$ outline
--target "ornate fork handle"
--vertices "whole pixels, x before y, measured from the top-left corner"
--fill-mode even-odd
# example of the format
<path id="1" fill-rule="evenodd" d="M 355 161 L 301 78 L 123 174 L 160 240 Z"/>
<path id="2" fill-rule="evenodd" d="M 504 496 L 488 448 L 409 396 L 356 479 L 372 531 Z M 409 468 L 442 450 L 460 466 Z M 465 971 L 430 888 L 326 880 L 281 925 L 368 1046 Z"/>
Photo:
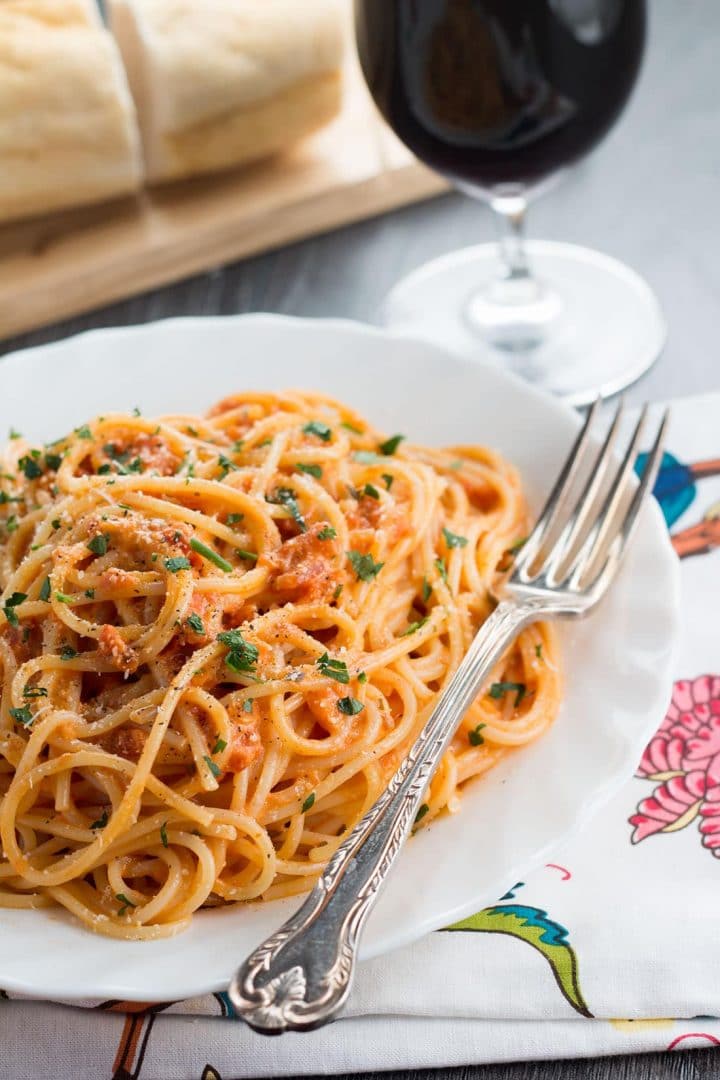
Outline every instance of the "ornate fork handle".
<path id="1" fill-rule="evenodd" d="M 302 906 L 284 925 L 253 952 L 236 973 L 228 992 L 238 1015 L 254 1029 L 264 1034 L 279 1034 L 286 1030 L 308 1030 L 330 1021 L 344 1005 L 351 987 L 357 948 L 362 928 L 413 824 L 426 788 L 464 713 L 476 697 L 490 671 L 522 627 L 546 612 L 549 604 L 530 599 L 525 603 L 503 600 L 482 627 L 434 711 L 388 787 L 339 848 Z"/>

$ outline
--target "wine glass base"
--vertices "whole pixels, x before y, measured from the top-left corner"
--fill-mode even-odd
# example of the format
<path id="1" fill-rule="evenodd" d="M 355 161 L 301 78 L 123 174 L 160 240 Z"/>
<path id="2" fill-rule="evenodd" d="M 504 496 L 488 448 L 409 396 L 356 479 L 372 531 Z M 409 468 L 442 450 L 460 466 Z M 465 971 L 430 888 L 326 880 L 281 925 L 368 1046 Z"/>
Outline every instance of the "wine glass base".
<path id="1" fill-rule="evenodd" d="M 497 323 L 490 319 L 483 296 L 491 295 L 490 286 L 502 272 L 497 245 L 487 244 L 451 253 L 424 265 L 399 282 L 388 296 L 383 311 L 383 322 L 392 330 L 435 342 L 468 357 L 486 359 L 506 367 L 525 379 L 575 405 L 586 405 L 599 396 L 610 396 L 631 384 L 650 368 L 662 351 L 668 331 L 655 294 L 639 275 L 612 257 L 582 247 L 556 242 L 534 241 L 527 244 L 527 257 L 534 276 L 555 302 L 553 313 L 542 333 L 524 341 L 521 334 L 505 338 L 503 347 L 497 344 Z"/>

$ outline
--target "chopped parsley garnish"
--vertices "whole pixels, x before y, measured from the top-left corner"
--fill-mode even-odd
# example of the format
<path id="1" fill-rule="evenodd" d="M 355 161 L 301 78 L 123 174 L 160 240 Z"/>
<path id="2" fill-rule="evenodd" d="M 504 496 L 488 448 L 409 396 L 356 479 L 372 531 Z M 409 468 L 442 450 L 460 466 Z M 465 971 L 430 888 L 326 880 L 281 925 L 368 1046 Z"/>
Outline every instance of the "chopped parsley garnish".
<path id="1" fill-rule="evenodd" d="M 184 556 L 177 556 L 164 559 L 164 566 L 169 572 L 174 574 L 182 570 L 189 570 L 191 566 L 189 559 Z"/>
<path id="2" fill-rule="evenodd" d="M 375 464 L 379 463 L 384 459 L 374 451 L 360 450 L 354 452 L 353 456 L 353 460 L 358 463 L 365 464 Z"/>
<path id="3" fill-rule="evenodd" d="M 68 645 L 61 646 L 60 655 L 61 660 L 66 661 L 70 660 L 77 657 L 79 653 L 74 648 Z"/>
<path id="4" fill-rule="evenodd" d="M 311 792 L 304 801 L 302 805 L 301 812 L 305 813 L 311 809 L 315 802 L 315 793 Z"/>
<path id="5" fill-rule="evenodd" d="M 5 524 L 8 534 L 12 533 L 18 529 L 18 523 L 15 515 L 12 515 L 6 520 Z"/>
<path id="6" fill-rule="evenodd" d="M 447 585 L 448 583 L 447 569 L 444 560 L 440 558 L 438 558 L 433 562 L 443 582 Z"/>
<path id="7" fill-rule="evenodd" d="M 542 643 L 540 643 L 535 645 L 535 654 L 538 659 L 542 659 Z"/>
<path id="8" fill-rule="evenodd" d="M 190 628 L 196 633 L 200 635 L 205 635 L 206 632 L 201 618 L 197 613 L 192 613 L 186 620 Z"/>
<path id="9" fill-rule="evenodd" d="M 344 586 L 342 583 L 337 585 L 334 591 L 332 599 L 337 602 L 343 591 Z"/>
<path id="10" fill-rule="evenodd" d="M 45 577 L 41 586 L 39 593 L 39 599 L 44 602 L 48 602 L 51 594 L 51 585 L 49 577 Z"/>
<path id="11" fill-rule="evenodd" d="M 335 528 L 329 525 L 325 525 L 318 533 L 318 539 L 323 541 L 328 540 L 335 539 L 337 535 Z"/>
<path id="12" fill-rule="evenodd" d="M 347 421 L 343 421 L 340 426 L 349 431 L 353 433 L 358 435 L 362 435 L 363 431 L 359 428 L 351 423 Z"/>
<path id="13" fill-rule="evenodd" d="M 489 692 L 490 697 L 497 700 L 501 698 L 507 693 L 516 692 L 515 707 L 519 706 L 527 692 L 526 684 L 521 682 L 497 682 L 490 685 Z"/>
<path id="14" fill-rule="evenodd" d="M 241 440 L 237 440 L 233 443 L 232 450 L 233 453 L 240 453 L 244 446 L 244 440 L 240 439 Z"/>
<path id="15" fill-rule="evenodd" d="M 296 493 L 291 488 L 278 488 L 272 496 L 266 496 L 266 501 L 272 504 L 284 506 L 288 511 L 299 527 L 301 532 L 307 532 L 307 526 L 299 507 L 296 497 Z"/>
<path id="16" fill-rule="evenodd" d="M 322 466 L 315 464 L 296 463 L 295 467 L 297 471 L 310 475 L 319 480 L 322 476 Z"/>
<path id="17" fill-rule="evenodd" d="M 227 748 L 227 743 L 223 738 L 218 738 L 212 750 L 212 754 L 215 755 L 220 753 Z"/>
<path id="18" fill-rule="evenodd" d="M 343 698 L 338 701 L 338 709 L 344 714 L 350 716 L 356 715 L 364 709 L 364 705 L 355 698 L 349 696 Z"/>
<path id="19" fill-rule="evenodd" d="M 225 660 L 226 665 L 237 672 L 253 672 L 259 657 L 259 651 L 257 647 L 245 640 L 240 630 L 231 630 L 218 634 L 218 640 L 229 648 Z"/>
<path id="20" fill-rule="evenodd" d="M 20 432 L 11 427 L 9 430 L 9 439 L 14 440 L 21 438 L 22 436 Z"/>
<path id="21" fill-rule="evenodd" d="M 422 803 L 416 815 L 415 820 L 415 824 L 419 823 L 429 811 L 430 807 L 427 803 Z"/>
<path id="22" fill-rule="evenodd" d="M 91 539 L 86 545 L 89 551 L 98 556 L 103 556 L 107 553 L 108 547 L 108 537 L 102 534 L 98 534 Z"/>
<path id="23" fill-rule="evenodd" d="M 143 465 L 142 461 L 138 456 L 130 462 L 130 451 L 119 452 L 114 443 L 108 443 L 103 446 L 103 450 L 116 466 L 118 471 L 122 475 L 127 475 L 133 473 L 139 473 L 143 471 Z M 103 465 L 98 471 L 109 472 Z"/>
<path id="24" fill-rule="evenodd" d="M 478 746 L 484 743 L 484 738 L 481 733 L 482 729 L 486 727 L 485 723 L 480 723 L 473 729 L 468 732 L 468 740 L 471 746 Z"/>
<path id="25" fill-rule="evenodd" d="M 115 899 L 122 905 L 118 911 L 118 916 L 122 916 L 125 915 L 129 908 L 133 908 L 136 907 L 135 903 L 128 898 L 124 893 L 116 894 Z"/>
<path id="26" fill-rule="evenodd" d="M 29 706 L 24 706 L 21 708 L 11 708 L 9 712 L 12 719 L 26 727 L 29 727 L 32 723 L 34 718 Z"/>
<path id="27" fill-rule="evenodd" d="M 87 599 L 95 599 L 95 588 L 90 588 L 85 590 L 84 595 Z"/>
<path id="28" fill-rule="evenodd" d="M 423 577 L 421 597 L 422 596 L 423 603 L 427 604 L 432 592 L 432 588 L 425 575 Z"/>
<path id="29" fill-rule="evenodd" d="M 226 573 L 231 572 L 233 568 L 231 564 L 214 550 L 195 538 L 190 540 L 190 548 L 211 562 Z"/>
<path id="30" fill-rule="evenodd" d="M 386 456 L 390 456 L 394 455 L 399 445 L 406 437 L 400 433 L 389 438 L 380 444 L 378 448 L 382 455 Z"/>
<path id="31" fill-rule="evenodd" d="M 325 442 L 329 442 L 332 434 L 331 429 L 328 425 L 320 421 L 313 420 L 306 424 L 302 429 L 303 433 L 316 436 Z"/>
<path id="32" fill-rule="evenodd" d="M 367 582 L 371 581 L 377 575 L 384 565 L 382 562 L 376 563 L 371 554 L 362 554 L 356 551 L 348 551 L 347 556 L 356 574 L 357 579 Z"/>
<path id="33" fill-rule="evenodd" d="M 168 848 L 167 822 L 163 822 L 160 828 L 160 834 L 161 842 L 164 848 Z"/>
<path id="34" fill-rule="evenodd" d="M 192 437 L 197 438 L 198 436 L 198 430 L 191 425 L 187 425 L 185 430 L 187 434 L 191 435 Z"/>
<path id="35" fill-rule="evenodd" d="M 366 672 L 363 671 L 358 673 L 357 677 L 359 684 L 363 684 L 367 683 L 368 677 Z"/>
<path id="36" fill-rule="evenodd" d="M 395 477 L 391 474 L 383 473 L 381 476 L 385 484 L 387 491 L 390 491 Z"/>
<path id="37" fill-rule="evenodd" d="M 253 709 L 253 703 L 252 699 L 248 698 L 243 703 L 242 709 L 246 713 L 251 713 Z"/>
<path id="38" fill-rule="evenodd" d="M 19 622 L 18 616 L 14 609 L 21 604 L 27 599 L 27 594 L 18 592 L 14 592 L 6 601 L 2 609 L 8 622 L 12 626 L 17 627 Z"/>
<path id="39" fill-rule="evenodd" d="M 90 826 L 91 830 L 96 830 L 105 828 L 108 823 L 109 818 L 109 814 L 107 808 L 102 811 L 103 812 L 100 818 L 92 822 Z"/>
<path id="40" fill-rule="evenodd" d="M 19 459 L 18 465 L 23 472 L 26 478 L 30 480 L 40 478 L 43 474 L 43 469 L 32 455 L 25 455 Z"/>
<path id="41" fill-rule="evenodd" d="M 74 597 L 61 592 L 55 592 L 55 598 L 59 603 L 68 604 L 72 604 L 74 601 Z"/>
<path id="42" fill-rule="evenodd" d="M 245 549 L 236 548 L 234 553 L 240 558 L 246 561 L 257 562 L 259 556 L 255 553 Z"/>
<path id="43" fill-rule="evenodd" d="M 373 499 L 378 500 L 380 499 L 380 494 L 378 490 L 370 483 L 366 483 L 362 491 L 362 494 Z"/>
<path id="44" fill-rule="evenodd" d="M 423 618 L 410 624 L 406 630 L 400 635 L 401 637 L 408 636 L 414 633 L 422 627 L 429 621 L 427 616 Z"/>
<path id="45" fill-rule="evenodd" d="M 45 454 L 45 463 L 47 468 L 53 471 L 57 471 L 60 467 L 62 463 L 62 455 L 56 454 Z"/>
<path id="46" fill-rule="evenodd" d="M 0 505 L 6 505 L 13 502 L 18 502 L 23 501 L 18 497 L 12 497 L 7 494 L 7 492 L 2 491 L 0 494 Z"/>
<path id="47" fill-rule="evenodd" d="M 132 415 L 135 417 L 139 417 L 142 415 L 139 407 L 135 406 L 132 411 Z"/>
<path id="48" fill-rule="evenodd" d="M 92 433 L 88 425 L 84 425 L 80 427 L 75 429 L 75 433 L 79 438 L 86 439 L 93 439 Z"/>
<path id="49" fill-rule="evenodd" d="M 61 520 L 59 519 L 53 519 L 51 523 L 52 528 L 57 531 L 61 528 Z"/>
<path id="50" fill-rule="evenodd" d="M 207 765 L 213 777 L 217 779 L 221 774 L 221 769 L 208 755 L 204 755 L 203 759 Z"/>
<path id="51" fill-rule="evenodd" d="M 463 548 L 467 545 L 468 541 L 466 537 L 453 533 L 443 526 L 442 534 L 448 549 Z"/>
<path id="52" fill-rule="evenodd" d="M 237 471 L 238 467 L 225 455 L 221 454 L 218 459 L 218 463 L 221 469 L 220 479 L 224 479 L 230 471 Z"/>
<path id="53" fill-rule="evenodd" d="M 32 686 L 26 684 L 23 691 L 23 697 L 27 699 L 34 699 L 46 697 L 48 696 L 48 692 L 46 688 L 41 686 Z"/>
<path id="54" fill-rule="evenodd" d="M 227 515 L 226 522 L 229 525 L 233 525 L 238 523 L 243 520 L 245 515 L 242 513 L 231 513 Z"/>
<path id="55" fill-rule="evenodd" d="M 349 683 L 350 678 L 347 666 L 345 662 L 336 660 L 329 657 L 326 651 L 316 662 L 319 671 L 324 675 L 340 683 L 345 684 Z"/>

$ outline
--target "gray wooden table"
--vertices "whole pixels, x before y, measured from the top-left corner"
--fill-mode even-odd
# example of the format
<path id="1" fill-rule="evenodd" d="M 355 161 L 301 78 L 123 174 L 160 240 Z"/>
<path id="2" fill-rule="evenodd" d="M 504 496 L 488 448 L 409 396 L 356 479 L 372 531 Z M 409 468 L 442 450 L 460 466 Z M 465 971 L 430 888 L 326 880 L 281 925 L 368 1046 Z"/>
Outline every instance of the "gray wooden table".
<path id="1" fill-rule="evenodd" d="M 637 269 L 656 289 L 671 328 L 668 346 L 653 370 L 629 392 L 632 400 L 658 399 L 720 388 L 720 359 L 717 341 L 720 309 L 720 266 L 717 204 L 720 194 L 720 3 L 716 0 L 649 0 L 652 18 L 650 48 L 640 84 L 625 115 L 604 144 L 531 211 L 530 223 L 532 235 L 578 242 L 613 254 Z M 92 327 L 145 322 L 179 314 L 211 315 L 266 310 L 313 317 L 340 316 L 373 322 L 383 297 L 395 280 L 429 258 L 494 235 L 489 212 L 457 195 L 449 196 L 236 265 L 230 266 L 0 345 L 0 352 L 53 340 Z M 478 1077 L 488 1080 L 631 1077 L 657 1080 L 720 1076 L 720 1057 L 711 1051 L 575 1062 L 485 1066 L 407 1074 L 415 1080 L 459 1080 Z M 400 1080 L 400 1074 L 377 1074 L 387 1079 Z"/>

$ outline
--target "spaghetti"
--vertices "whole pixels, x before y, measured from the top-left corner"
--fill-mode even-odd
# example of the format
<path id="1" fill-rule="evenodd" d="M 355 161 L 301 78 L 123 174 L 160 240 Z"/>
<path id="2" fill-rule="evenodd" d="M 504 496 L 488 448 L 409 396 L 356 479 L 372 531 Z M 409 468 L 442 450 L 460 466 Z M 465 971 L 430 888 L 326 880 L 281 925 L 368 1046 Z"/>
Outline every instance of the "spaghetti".
<path id="1" fill-rule="evenodd" d="M 93 930 L 120 938 L 148 939 L 177 933 L 201 907 L 284 896 L 308 890 L 336 848 L 384 789 L 493 605 L 489 589 L 526 531 L 526 510 L 516 472 L 496 454 L 472 446 L 438 451 L 379 435 L 356 412 L 317 393 L 238 393 L 202 416 L 106 415 L 41 449 L 13 437 L 5 454 L 0 483 L 0 660 L 3 666 L 0 717 L 0 907 L 63 906 Z M 560 687 L 554 639 L 547 625 L 537 624 L 521 634 L 461 723 L 418 815 L 423 827 L 445 810 L 456 811 L 463 785 L 542 733 L 557 711 Z"/>

